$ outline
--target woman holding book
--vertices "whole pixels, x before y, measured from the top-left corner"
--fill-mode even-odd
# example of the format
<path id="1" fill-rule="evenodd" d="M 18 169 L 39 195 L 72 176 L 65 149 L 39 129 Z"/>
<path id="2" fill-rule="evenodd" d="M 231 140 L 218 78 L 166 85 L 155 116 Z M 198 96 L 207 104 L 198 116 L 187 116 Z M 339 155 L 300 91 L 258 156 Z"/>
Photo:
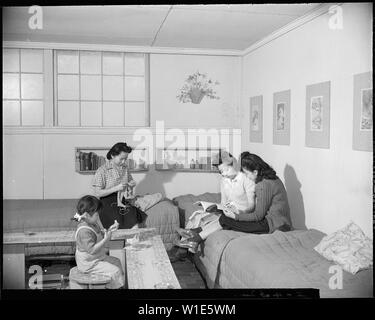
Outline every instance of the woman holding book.
<path id="1" fill-rule="evenodd" d="M 132 152 L 132 148 L 122 141 L 114 145 L 109 151 L 106 156 L 108 160 L 105 164 L 98 168 L 93 179 L 92 184 L 95 196 L 99 198 L 103 204 L 103 208 L 100 213 L 100 219 L 103 227 L 107 229 L 113 224 L 116 219 L 119 223 L 119 228 L 123 229 L 136 227 L 145 220 L 147 216 L 144 212 L 135 207 L 130 208 L 133 210 L 125 210 L 124 205 L 118 201 L 120 195 L 122 195 L 125 190 L 131 190 L 135 187 L 136 183 L 130 173 L 126 162 L 128 155 Z"/>
<path id="2" fill-rule="evenodd" d="M 255 183 L 255 194 L 256 200 L 254 210 L 242 211 L 235 213 L 229 210 L 224 210 L 218 221 L 205 226 L 190 230 L 186 230 L 186 236 L 189 236 L 185 245 L 195 253 L 199 243 L 207 238 L 209 234 L 222 229 L 227 229 L 249 233 L 263 234 L 264 233 L 271 233 L 276 230 L 285 231 L 290 231 L 292 228 L 290 217 L 290 211 L 286 191 L 282 182 L 277 176 L 275 171 L 257 155 L 246 152 L 241 153 L 241 170 L 246 176 L 249 179 Z"/>

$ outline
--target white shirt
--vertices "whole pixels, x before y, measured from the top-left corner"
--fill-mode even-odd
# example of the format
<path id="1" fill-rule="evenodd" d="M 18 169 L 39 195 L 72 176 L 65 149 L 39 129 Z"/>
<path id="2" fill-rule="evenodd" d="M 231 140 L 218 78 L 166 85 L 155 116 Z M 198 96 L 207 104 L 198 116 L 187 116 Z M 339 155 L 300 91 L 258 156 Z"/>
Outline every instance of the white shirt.
<path id="1" fill-rule="evenodd" d="M 238 210 L 246 210 L 253 209 L 255 202 L 255 184 L 253 181 L 246 177 L 244 173 L 239 172 L 235 178 L 231 179 L 224 177 L 221 180 L 221 204 L 224 204 L 228 202 L 232 202 L 236 206 Z"/>

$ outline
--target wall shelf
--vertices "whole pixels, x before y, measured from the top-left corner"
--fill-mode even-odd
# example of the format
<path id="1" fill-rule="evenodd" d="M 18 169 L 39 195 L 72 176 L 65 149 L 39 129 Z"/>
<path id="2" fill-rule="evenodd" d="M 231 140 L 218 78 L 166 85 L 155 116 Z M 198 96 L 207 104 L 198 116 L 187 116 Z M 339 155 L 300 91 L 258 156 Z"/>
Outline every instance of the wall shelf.
<path id="1" fill-rule="evenodd" d="M 221 151 L 219 148 L 205 148 L 207 149 L 197 148 L 194 149 L 190 148 L 157 148 L 156 151 L 156 157 L 155 170 L 158 171 L 183 172 L 196 173 L 220 173 L 216 166 L 213 165 L 212 160 L 215 154 Z M 192 168 L 189 166 L 197 166 L 197 168 Z"/>
<path id="2" fill-rule="evenodd" d="M 101 166 L 107 162 L 106 155 L 110 148 L 106 147 L 75 147 L 75 171 L 80 174 L 89 175 L 95 174 L 96 170 Z M 129 172 L 133 173 L 146 172 L 149 170 L 148 159 L 149 159 L 148 148 L 133 148 L 133 151 L 129 155 L 128 160 Z"/>

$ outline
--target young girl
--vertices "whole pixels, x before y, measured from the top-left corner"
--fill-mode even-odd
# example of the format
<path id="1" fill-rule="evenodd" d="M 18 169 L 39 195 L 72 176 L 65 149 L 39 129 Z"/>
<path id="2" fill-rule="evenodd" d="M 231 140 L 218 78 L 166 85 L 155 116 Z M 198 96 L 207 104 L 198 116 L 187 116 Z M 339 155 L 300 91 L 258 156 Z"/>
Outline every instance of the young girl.
<path id="1" fill-rule="evenodd" d="M 107 255 L 107 245 L 111 238 L 112 232 L 118 229 L 118 225 L 117 221 L 107 229 L 102 229 L 99 214 L 103 206 L 99 199 L 90 195 L 86 195 L 79 200 L 77 206 L 77 212 L 73 219 L 79 222 L 75 236 L 76 240 L 76 251 L 75 255 L 77 266 L 79 271 L 87 273 L 107 275 L 111 280 L 106 287 L 110 289 L 116 289 L 124 286 L 124 273 L 119 259 Z"/>

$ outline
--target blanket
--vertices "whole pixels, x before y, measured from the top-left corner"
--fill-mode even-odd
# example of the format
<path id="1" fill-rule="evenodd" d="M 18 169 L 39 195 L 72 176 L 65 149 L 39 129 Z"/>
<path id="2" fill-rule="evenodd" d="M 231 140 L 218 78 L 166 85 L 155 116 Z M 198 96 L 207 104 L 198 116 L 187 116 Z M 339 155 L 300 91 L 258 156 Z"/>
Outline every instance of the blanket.
<path id="1" fill-rule="evenodd" d="M 373 293 L 372 269 L 363 270 L 354 275 L 342 270 L 342 284 L 340 289 L 332 285 L 339 275 L 335 263 L 324 258 L 313 249 L 320 241 L 325 234 L 317 230 L 297 230 L 286 232 L 276 231 L 271 234 L 254 235 L 227 230 L 218 231 L 209 236 L 195 258 L 198 267 L 204 275 L 210 288 L 216 287 L 229 288 L 319 288 L 321 297 L 372 297 Z"/>

